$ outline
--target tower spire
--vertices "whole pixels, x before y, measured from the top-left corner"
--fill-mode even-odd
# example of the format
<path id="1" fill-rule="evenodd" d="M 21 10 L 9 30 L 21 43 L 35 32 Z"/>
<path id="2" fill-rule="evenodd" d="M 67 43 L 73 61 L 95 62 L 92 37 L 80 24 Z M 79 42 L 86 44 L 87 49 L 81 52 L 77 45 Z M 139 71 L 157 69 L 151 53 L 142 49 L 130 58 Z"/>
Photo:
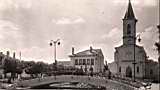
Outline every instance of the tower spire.
<path id="1" fill-rule="evenodd" d="M 128 8 L 125 15 L 124 19 L 135 19 L 135 17 L 132 6 L 131 1 L 132 0 L 129 0 L 128 7 Z"/>

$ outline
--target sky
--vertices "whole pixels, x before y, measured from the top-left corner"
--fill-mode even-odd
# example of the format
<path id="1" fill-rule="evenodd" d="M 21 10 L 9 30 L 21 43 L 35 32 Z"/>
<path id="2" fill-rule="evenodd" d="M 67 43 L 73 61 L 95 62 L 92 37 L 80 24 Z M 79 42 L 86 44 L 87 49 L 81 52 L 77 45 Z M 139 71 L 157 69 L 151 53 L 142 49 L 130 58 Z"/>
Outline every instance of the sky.
<path id="1" fill-rule="evenodd" d="M 21 59 L 28 61 L 32 60 L 37 61 L 43 61 L 49 63 L 54 62 L 54 47 L 49 47 L 50 40 L 55 40 L 60 39 L 61 44 L 57 46 L 57 60 L 69 60 L 68 54 L 69 56 L 71 53 L 71 48 L 74 47 L 75 49 L 75 53 L 87 49 L 91 46 L 96 49 L 102 49 L 105 59 L 108 63 L 114 61 L 114 55 L 115 47 L 120 46 L 122 43 L 123 24 L 122 20 L 125 14 L 128 4 L 128 0 L 0 0 L 0 51 L 6 54 L 6 51 L 10 51 L 10 55 L 12 56 L 13 52 L 16 52 L 16 57 L 20 58 L 19 54 L 21 51 Z M 143 45 L 146 51 L 148 56 L 156 61 L 158 56 L 157 53 L 156 48 L 154 45 L 155 42 L 158 41 L 158 30 L 156 26 L 159 24 L 159 17 L 158 0 L 131 0 L 133 8 L 135 15 L 138 20 L 137 27 L 137 33 L 140 33 L 141 35 L 142 42 L 138 43 L 139 45 Z"/>

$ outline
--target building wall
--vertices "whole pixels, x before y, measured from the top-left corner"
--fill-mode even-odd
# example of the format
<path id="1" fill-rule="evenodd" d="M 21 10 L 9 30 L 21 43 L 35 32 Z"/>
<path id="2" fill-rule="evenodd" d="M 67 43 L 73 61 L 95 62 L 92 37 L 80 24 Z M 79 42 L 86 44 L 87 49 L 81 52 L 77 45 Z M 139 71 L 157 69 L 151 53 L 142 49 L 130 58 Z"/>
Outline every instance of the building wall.
<path id="1" fill-rule="evenodd" d="M 160 77 L 158 73 L 159 71 L 159 67 L 158 62 L 156 62 L 152 60 L 148 60 L 146 63 L 146 71 L 145 69 L 146 73 L 145 71 L 146 77 L 144 78 L 151 79 L 157 81 L 158 81 L 159 76 Z"/>
<path id="2" fill-rule="evenodd" d="M 128 67 L 130 67 L 132 72 L 132 78 L 134 75 L 134 67 L 132 63 L 133 62 L 121 62 L 119 63 L 118 74 L 119 74 L 123 76 L 124 77 L 126 77 L 126 71 Z M 140 78 L 142 78 L 144 76 L 143 69 L 143 65 L 139 63 L 137 63 L 135 67 L 135 77 Z M 119 68 L 121 68 L 121 72 L 120 73 Z M 139 68 L 139 69 L 138 70 L 138 68 Z"/>
<path id="3" fill-rule="evenodd" d="M 103 70 L 104 66 L 104 58 L 103 57 L 95 56 L 85 56 L 81 57 L 71 57 L 71 65 L 77 68 L 81 68 L 82 65 L 83 71 L 86 66 L 87 68 L 87 70 L 88 72 L 91 66 L 93 68 L 93 72 L 99 72 Z M 82 64 L 75 65 L 75 60 L 79 60 L 81 59 L 82 60 Z M 87 59 L 88 60 L 90 60 L 90 64 L 87 64 L 83 64 L 83 58 L 84 60 L 85 58 L 86 62 L 87 63 Z M 94 61 L 94 65 L 91 65 L 91 59 L 95 60 Z M 79 61 L 77 62 L 80 63 Z"/>
<path id="4" fill-rule="evenodd" d="M 116 74 L 117 72 L 117 63 L 115 62 L 111 62 L 113 63 L 110 63 L 109 62 L 108 67 L 112 74 Z"/>
<path id="5" fill-rule="evenodd" d="M 126 46 L 123 46 L 116 48 L 115 57 L 115 63 L 118 63 L 116 64 L 117 70 L 117 74 L 119 74 L 123 76 L 126 76 L 126 71 L 127 67 L 130 67 L 132 72 L 132 78 L 134 75 L 134 64 L 133 66 L 134 58 L 134 45 L 130 45 Z M 145 71 L 144 73 L 145 67 L 146 54 L 143 48 L 141 47 L 136 46 L 135 49 L 135 59 L 137 64 L 135 66 L 135 76 L 139 78 L 143 78 L 145 75 Z M 121 68 L 121 72 L 119 72 L 119 68 Z M 137 71 L 138 69 L 138 73 Z"/>

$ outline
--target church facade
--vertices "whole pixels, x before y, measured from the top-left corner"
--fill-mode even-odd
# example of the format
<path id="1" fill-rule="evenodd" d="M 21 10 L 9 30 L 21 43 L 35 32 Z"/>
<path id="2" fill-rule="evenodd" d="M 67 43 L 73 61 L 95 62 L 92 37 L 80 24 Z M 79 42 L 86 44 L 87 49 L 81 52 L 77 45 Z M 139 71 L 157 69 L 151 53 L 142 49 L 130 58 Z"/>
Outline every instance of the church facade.
<path id="1" fill-rule="evenodd" d="M 143 47 L 141 46 L 136 45 L 136 41 L 138 38 L 138 36 L 136 34 L 136 27 L 137 19 L 135 17 L 132 6 L 131 2 L 129 0 L 128 8 L 123 19 L 123 44 L 121 46 L 117 47 L 115 47 L 114 60 L 116 61 L 114 61 L 116 68 L 115 73 L 116 71 L 116 74 L 126 77 L 132 77 L 136 76 L 134 77 L 141 78 L 145 77 L 145 63 L 147 59 L 146 53 Z M 139 40 L 140 42 L 140 39 Z"/>

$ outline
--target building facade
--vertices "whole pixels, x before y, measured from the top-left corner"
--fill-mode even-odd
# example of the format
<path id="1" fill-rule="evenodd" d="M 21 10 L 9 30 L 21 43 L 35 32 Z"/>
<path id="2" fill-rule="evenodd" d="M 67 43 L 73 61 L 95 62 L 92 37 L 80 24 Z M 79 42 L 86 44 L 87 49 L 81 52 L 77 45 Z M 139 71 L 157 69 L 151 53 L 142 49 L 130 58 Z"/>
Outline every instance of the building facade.
<path id="1" fill-rule="evenodd" d="M 75 67 L 76 68 L 80 68 L 78 69 L 82 68 L 84 72 L 89 72 L 92 67 L 94 73 L 102 72 L 102 71 L 104 67 L 104 57 L 101 49 L 93 49 L 91 46 L 90 49 L 80 52 L 79 52 L 75 54 L 74 52 L 74 48 L 72 48 L 72 55 L 69 55 L 69 56 L 71 60 L 71 65 Z"/>
<path id="2" fill-rule="evenodd" d="M 147 58 L 146 53 L 143 47 L 141 46 L 136 45 L 137 36 L 136 35 L 136 27 L 137 19 L 135 17 L 132 6 L 130 0 L 129 1 L 128 8 L 125 14 L 123 21 L 123 44 L 121 46 L 117 47 L 115 47 L 114 60 L 115 60 L 114 62 L 116 67 L 116 71 L 115 72 L 120 75 L 126 77 L 133 77 L 134 75 L 136 76 L 134 77 L 141 78 L 145 77 L 145 63 Z M 135 65 L 132 64 L 136 63 L 135 64 Z"/>

